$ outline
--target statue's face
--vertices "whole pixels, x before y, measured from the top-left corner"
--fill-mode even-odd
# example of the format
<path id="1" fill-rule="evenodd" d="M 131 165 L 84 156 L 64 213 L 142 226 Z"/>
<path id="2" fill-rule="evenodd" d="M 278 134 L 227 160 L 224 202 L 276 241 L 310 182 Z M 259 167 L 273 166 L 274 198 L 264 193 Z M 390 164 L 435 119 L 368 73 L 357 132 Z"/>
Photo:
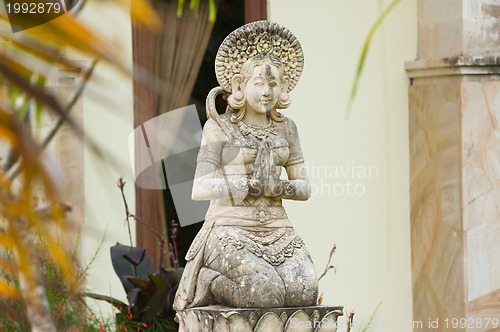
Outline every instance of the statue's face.
<path id="1" fill-rule="evenodd" d="M 279 75 L 279 70 L 274 66 L 267 64 L 254 67 L 252 78 L 247 81 L 245 94 L 247 105 L 257 113 L 266 113 L 272 110 L 276 106 L 281 90 L 281 85 Z"/>

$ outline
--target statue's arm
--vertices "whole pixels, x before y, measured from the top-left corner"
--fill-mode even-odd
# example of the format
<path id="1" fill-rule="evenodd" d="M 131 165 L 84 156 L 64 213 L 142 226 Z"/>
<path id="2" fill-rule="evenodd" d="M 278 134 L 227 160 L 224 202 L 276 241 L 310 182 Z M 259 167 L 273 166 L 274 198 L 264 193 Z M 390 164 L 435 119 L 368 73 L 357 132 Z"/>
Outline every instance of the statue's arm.
<path id="1" fill-rule="evenodd" d="M 204 127 L 201 145 L 197 160 L 197 164 L 193 186 L 192 195 L 192 200 L 203 200 L 224 199 L 232 197 L 246 197 L 247 193 L 246 188 L 237 181 L 219 178 L 216 178 L 216 173 L 220 166 L 220 161 L 222 148 L 227 139 L 223 131 L 215 121 L 210 119 L 206 123 Z"/>
<path id="2" fill-rule="evenodd" d="M 311 194 L 311 188 L 304 165 L 304 160 L 296 125 L 290 118 L 286 118 L 287 139 L 289 144 L 289 151 L 290 151 L 288 160 L 284 166 L 286 170 L 290 185 L 288 192 L 289 194 L 286 193 L 280 198 L 298 200 L 308 200 Z"/>

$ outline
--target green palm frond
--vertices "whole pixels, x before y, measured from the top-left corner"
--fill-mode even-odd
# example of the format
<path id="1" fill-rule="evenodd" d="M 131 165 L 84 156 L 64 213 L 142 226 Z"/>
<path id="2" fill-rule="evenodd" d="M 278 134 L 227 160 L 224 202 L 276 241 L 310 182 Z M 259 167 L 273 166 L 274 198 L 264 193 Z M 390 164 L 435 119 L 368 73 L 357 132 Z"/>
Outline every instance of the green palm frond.
<path id="1" fill-rule="evenodd" d="M 215 22 L 216 17 L 217 7 L 215 3 L 215 0 L 206 0 L 204 1 L 208 1 L 209 11 L 209 20 L 211 23 Z M 202 0 L 191 0 L 189 6 L 190 10 L 194 10 L 195 14 L 196 18 L 197 16 L 199 11 L 200 1 Z M 180 17 L 182 16 L 185 0 L 178 0 L 177 12 L 177 16 Z"/>
<path id="2" fill-rule="evenodd" d="M 351 91 L 346 112 L 346 119 L 350 116 L 351 109 L 355 98 L 357 93 L 358 86 L 363 70 L 366 59 L 367 53 L 374 35 L 377 30 L 381 25 L 384 21 L 387 16 L 402 0 L 393 0 L 387 7 L 380 15 L 374 23 L 365 39 L 361 54 L 359 59 L 353 84 L 352 83 Z"/>

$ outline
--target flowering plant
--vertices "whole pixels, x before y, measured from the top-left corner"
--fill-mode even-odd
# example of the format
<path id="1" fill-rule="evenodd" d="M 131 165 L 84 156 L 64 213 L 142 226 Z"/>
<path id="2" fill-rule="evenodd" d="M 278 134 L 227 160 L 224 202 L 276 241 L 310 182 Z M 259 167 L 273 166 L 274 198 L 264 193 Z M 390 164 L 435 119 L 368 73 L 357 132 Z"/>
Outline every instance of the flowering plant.
<path id="1" fill-rule="evenodd" d="M 41 242 L 38 237 L 35 241 L 37 255 L 36 260 L 39 266 L 51 312 L 51 318 L 57 331 L 75 332 L 94 331 L 105 331 L 110 322 L 94 313 L 83 302 L 84 292 L 82 285 L 87 276 L 88 266 L 82 266 L 75 254 L 72 255 L 72 261 L 76 274 L 76 279 L 70 280 L 65 277 L 59 265 L 50 258 L 45 244 Z M 29 320 L 29 311 L 20 297 L 0 297 L 0 331 L 7 331 L 25 332 L 32 331 Z M 18 288 L 20 287 L 19 281 L 14 269 L 14 258 L 12 252 L 6 251 L 0 253 L 0 260 L 4 263 L 4 268 L 0 270 L 0 275 Z M 89 264 L 93 263 L 93 258 Z"/>
<path id="2" fill-rule="evenodd" d="M 105 301 L 113 305 L 119 311 L 116 316 L 117 329 L 128 331 L 130 329 L 134 331 L 177 331 L 177 324 L 174 320 L 175 314 L 173 307 L 174 298 L 183 270 L 177 262 L 176 237 L 177 224 L 172 222 L 172 244 L 170 248 L 173 268 L 165 268 L 163 261 L 164 246 L 166 241 L 164 236 L 152 229 L 137 216 L 129 212 L 123 189 L 126 184 L 123 180 L 119 179 L 118 186 L 121 191 L 125 208 L 127 224 L 130 217 L 147 228 L 158 237 L 161 245 L 161 251 L 159 267 L 155 272 L 152 260 L 143 248 L 118 244 L 110 248 L 110 253 L 113 267 L 122 284 L 127 295 L 128 304 L 111 297 L 87 292 L 87 297 Z"/>

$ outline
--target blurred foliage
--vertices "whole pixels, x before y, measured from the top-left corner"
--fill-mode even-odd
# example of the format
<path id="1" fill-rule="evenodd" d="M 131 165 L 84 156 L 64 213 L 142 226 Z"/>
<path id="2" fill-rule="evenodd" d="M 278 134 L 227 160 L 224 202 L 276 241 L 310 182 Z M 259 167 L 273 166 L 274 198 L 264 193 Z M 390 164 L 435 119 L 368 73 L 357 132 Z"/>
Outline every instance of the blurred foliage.
<path id="1" fill-rule="evenodd" d="M 177 331 L 178 325 L 174 320 L 176 314 L 173 305 L 175 296 L 183 271 L 179 266 L 176 239 L 177 230 L 179 225 L 172 220 L 171 229 L 170 257 L 174 268 L 165 268 L 163 257 L 165 250 L 166 234 L 162 235 L 145 223 L 137 216 L 130 212 L 124 191 L 125 182 L 121 177 L 117 184 L 122 196 L 129 233 L 131 238 L 130 218 L 153 233 L 159 239 L 161 254 L 156 272 L 152 261 L 145 249 L 136 247 L 117 244 L 110 248 L 111 261 L 115 272 L 119 278 L 127 295 L 128 304 L 109 296 L 87 293 L 88 297 L 110 303 L 119 311 L 116 315 L 116 327 L 138 331 Z"/>
<path id="2" fill-rule="evenodd" d="M 0 300 L 14 307 L 19 306 L 18 310 L 13 311 L 11 316 L 1 318 L 28 324 L 40 331 L 61 331 L 59 319 L 52 319 L 64 310 L 66 319 L 72 317 L 78 306 L 72 297 L 81 297 L 81 277 L 70 255 L 60 246 L 54 235 L 54 226 L 62 233 L 68 228 L 65 218 L 66 207 L 57 185 L 59 179 L 52 177 L 43 156 L 43 151 L 63 123 L 70 127 L 79 137 L 83 137 L 83 130 L 70 118 L 70 111 L 81 94 L 97 59 L 102 59 L 125 73 L 131 74 L 120 50 L 113 41 L 106 39 L 70 13 L 33 28 L 12 34 L 5 14 L 0 14 L 0 149 L 2 157 L 0 171 L 0 272 Z M 69 103 L 65 104 L 54 91 L 47 88 L 45 83 L 54 69 L 73 71 L 83 73 L 83 79 Z M 124 11 L 127 16 L 130 11 L 135 22 L 154 29 L 162 24 L 146 0 L 114 0 L 109 3 Z M 38 124 L 43 111 L 60 120 L 47 137 L 39 139 L 30 125 L 30 113 Z M 88 69 L 66 58 L 67 50 L 76 51 L 96 60 Z M 44 243 L 44 258 L 39 257 L 40 251 L 34 238 Z M 91 146 L 95 153 L 99 151 L 98 146 Z M 14 314 L 25 315 L 16 320 Z M 58 296 L 66 291 L 66 296 Z"/>
<path id="3" fill-rule="evenodd" d="M 386 18 L 389 13 L 402 1 L 400 0 L 392 0 L 391 2 L 378 17 L 366 36 L 362 49 L 356 70 L 353 83 L 351 87 L 351 91 L 346 112 L 346 117 L 349 117 L 352 106 L 356 96 L 359 82 L 361 77 L 368 52 L 370 46 L 375 33 L 382 24 Z"/>
<path id="4" fill-rule="evenodd" d="M 70 117 L 71 108 L 82 92 L 95 64 L 86 68 L 66 58 L 66 49 L 75 50 L 93 59 L 101 59 L 131 76 L 131 71 L 115 42 L 108 40 L 70 13 L 41 25 L 15 34 L 11 33 L 7 17 L 0 13 L 0 145 L 5 153 L 0 166 L 0 253 L 0 300 L 15 307 L 14 302 L 21 307 L 12 314 L 21 314 L 23 306 L 35 310 L 48 309 L 48 305 L 40 306 L 41 302 L 47 302 L 43 295 L 55 304 L 54 308 L 68 312 L 75 302 L 58 304 L 51 289 L 52 278 L 62 283 L 76 296 L 81 288 L 81 277 L 70 255 L 63 250 L 54 237 L 52 230 L 54 225 L 65 230 L 65 208 L 56 184 L 58 179 L 52 178 L 42 157 L 44 149 L 62 123 L 68 125 L 78 136 L 83 137 L 83 131 Z M 47 77 L 54 68 L 75 71 L 84 73 L 84 79 L 70 102 L 65 104 L 53 92 L 46 88 Z M 134 22 L 156 30 L 162 24 L 147 0 L 112 0 L 108 2 L 132 15 Z M 377 20 L 367 36 L 360 59 L 352 90 L 349 109 L 354 99 L 368 49 L 374 33 L 388 14 L 401 0 L 393 0 Z M 35 122 L 39 122 L 43 111 L 59 119 L 58 125 L 50 135 L 40 140 L 27 122 L 30 113 L 34 113 Z M 215 0 L 204 0 L 209 2 L 211 22 L 215 20 L 216 11 Z M 47 256 L 42 259 L 35 240 L 39 238 L 44 245 L 43 253 Z M 197 11 L 201 0 L 190 0 L 190 9 Z M 178 0 L 178 15 L 182 15 L 183 0 Z M 32 294 L 40 294 L 39 302 L 35 301 Z M 43 203 L 35 199 L 43 196 Z M 40 286 L 48 291 L 40 293 Z M 98 152 L 98 148 L 94 146 L 94 151 Z"/>
<path id="5" fill-rule="evenodd" d="M 51 317 L 58 331 L 105 331 L 107 326 L 113 325 L 103 318 L 99 317 L 88 309 L 83 300 L 84 293 L 80 283 L 86 279 L 88 267 L 82 267 L 74 252 L 72 255 L 71 262 L 73 268 L 76 272 L 76 279 L 72 282 L 67 280 L 59 265 L 54 263 L 48 254 L 47 247 L 39 238 L 34 240 L 37 254 L 35 258 L 39 265 L 46 289 L 47 297 L 51 311 Z M 28 332 L 31 328 L 26 308 L 19 298 L 0 297 L 0 325 L 5 331 Z M 1 259 L 10 266 L 0 270 L 0 276 L 18 288 L 19 284 L 14 268 L 14 254 L 10 251 L 5 251 L 0 254 Z"/>
<path id="6" fill-rule="evenodd" d="M 209 21 L 211 22 L 215 22 L 217 11 L 217 7 L 215 1 L 217 0 L 205 0 L 208 1 L 209 7 Z M 195 11 L 196 16 L 197 15 L 199 10 L 200 0 L 190 0 L 190 9 Z M 185 0 L 178 0 L 177 15 L 179 17 L 183 16 L 182 15 L 184 3 Z"/>
<path id="7" fill-rule="evenodd" d="M 9 21 L 5 13 L 0 13 L 0 151 L 4 157 L 0 169 L 0 251 L 11 253 L 8 260 L 0 257 L 0 271 L 11 271 L 11 274 L 0 274 L 0 299 L 12 301 L 24 300 L 27 310 L 34 312 L 41 330 L 53 331 L 55 327 L 50 321 L 47 299 L 51 292 L 45 292 L 43 276 L 45 266 L 38 259 L 32 237 L 39 237 L 45 244 L 48 258 L 60 271 L 65 282 L 78 284 L 78 275 L 69 256 L 57 242 L 53 235 L 54 224 L 62 231 L 66 230 L 65 207 L 56 184 L 58 179 L 52 178 L 44 162 L 43 151 L 63 123 L 70 127 L 79 137 L 83 138 L 83 130 L 71 119 L 70 112 L 82 92 L 96 62 L 100 59 L 131 76 L 131 71 L 115 42 L 107 39 L 79 20 L 73 11 L 35 27 L 14 34 L 10 32 Z M 83 73 L 84 78 L 70 102 L 66 104 L 52 91 L 44 86 L 53 69 L 66 70 Z M 109 5 L 131 14 L 134 24 L 142 24 L 151 29 L 158 29 L 162 23 L 147 0 L 110 0 Z M 35 122 L 39 124 L 43 111 L 60 120 L 47 137 L 40 139 L 34 133 L 28 122 L 30 114 L 34 114 Z M 88 69 L 66 57 L 67 50 L 76 51 L 96 61 Z M 210 19 L 215 20 L 215 0 L 208 0 L 210 7 Z M 200 0 L 191 1 L 190 8 L 197 12 Z M 90 143 L 92 150 L 99 155 L 99 147 Z M 184 0 L 179 0 L 179 6 Z"/>
<path id="8" fill-rule="evenodd" d="M 94 299 L 105 301 L 111 304 L 119 311 L 116 316 L 116 327 L 122 326 L 135 331 L 177 331 L 177 324 L 174 320 L 175 314 L 173 307 L 174 298 L 183 270 L 182 268 L 165 268 L 161 266 L 155 272 L 150 258 L 144 249 L 117 244 L 111 248 L 110 253 L 114 269 L 120 280 L 127 294 L 128 304 L 122 302 L 112 297 L 90 293 L 85 294 Z"/>

